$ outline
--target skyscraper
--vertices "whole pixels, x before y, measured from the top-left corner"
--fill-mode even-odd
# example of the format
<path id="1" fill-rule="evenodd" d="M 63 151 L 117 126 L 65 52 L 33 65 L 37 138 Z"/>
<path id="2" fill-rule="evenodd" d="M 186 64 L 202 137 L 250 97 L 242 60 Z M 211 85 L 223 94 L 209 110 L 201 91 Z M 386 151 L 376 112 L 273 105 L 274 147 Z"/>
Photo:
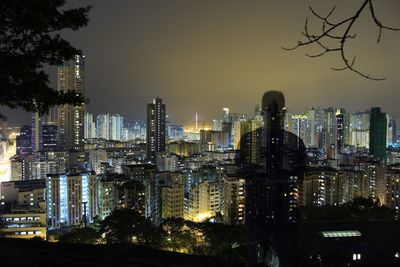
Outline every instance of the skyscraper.
<path id="1" fill-rule="evenodd" d="M 48 227 L 51 229 L 59 228 L 65 226 L 79 225 L 84 221 L 92 222 L 94 216 L 96 216 L 98 212 L 98 199 L 97 195 L 98 191 L 98 180 L 95 174 L 88 172 L 82 172 L 78 173 L 58 174 L 49 174 L 46 178 L 46 193 L 47 217 Z"/>
<path id="2" fill-rule="evenodd" d="M 121 140 L 123 124 L 123 118 L 121 115 L 117 114 L 110 116 L 110 122 L 109 139 L 112 140 Z"/>
<path id="3" fill-rule="evenodd" d="M 370 153 L 373 157 L 378 159 L 385 160 L 386 158 L 387 124 L 387 120 L 386 113 L 381 112 L 380 107 L 371 108 L 370 117 L 370 139 L 369 137 L 370 145 Z"/>
<path id="4" fill-rule="evenodd" d="M 154 163 L 156 158 L 156 152 L 165 152 L 165 142 L 166 120 L 166 111 L 165 104 L 163 104 L 161 98 L 153 99 L 153 103 L 149 103 L 147 106 L 147 159 Z"/>
<path id="5" fill-rule="evenodd" d="M 110 117 L 109 114 L 100 114 L 97 116 L 96 123 L 96 137 L 98 138 L 102 138 L 108 140 L 110 135 L 109 132 L 110 128 L 109 125 L 110 121 Z"/>
<path id="6" fill-rule="evenodd" d="M 84 138 L 87 139 L 96 138 L 96 125 L 94 121 L 93 116 L 91 113 L 86 113 L 84 117 Z"/>
<path id="7" fill-rule="evenodd" d="M 40 143 L 40 150 L 43 151 L 57 151 L 58 143 L 58 130 L 56 125 L 47 124 L 43 124 L 42 127 Z"/>
<path id="8" fill-rule="evenodd" d="M 25 125 L 21 127 L 21 129 L 19 135 L 16 136 L 16 153 L 17 155 L 26 154 L 30 154 L 32 151 L 32 141 L 31 143 L 32 135 L 32 131 L 30 126 Z"/>
<path id="9" fill-rule="evenodd" d="M 223 108 L 223 122 L 230 122 L 229 115 L 229 108 Z"/>
<path id="10" fill-rule="evenodd" d="M 337 109 L 336 114 L 336 143 L 337 153 L 342 153 L 343 151 L 344 146 L 345 142 L 345 118 L 344 110 L 342 109 Z"/>
<path id="11" fill-rule="evenodd" d="M 58 107 L 57 112 L 57 123 L 59 134 L 59 146 L 60 150 L 74 150 L 79 151 L 84 149 L 84 112 L 85 106 L 83 102 L 81 105 L 77 106 L 66 104 Z M 62 65 L 58 67 L 58 91 L 63 92 L 68 92 L 73 91 L 78 95 L 84 96 L 84 62 L 85 56 L 81 55 L 75 55 L 73 59 L 67 61 Z"/>

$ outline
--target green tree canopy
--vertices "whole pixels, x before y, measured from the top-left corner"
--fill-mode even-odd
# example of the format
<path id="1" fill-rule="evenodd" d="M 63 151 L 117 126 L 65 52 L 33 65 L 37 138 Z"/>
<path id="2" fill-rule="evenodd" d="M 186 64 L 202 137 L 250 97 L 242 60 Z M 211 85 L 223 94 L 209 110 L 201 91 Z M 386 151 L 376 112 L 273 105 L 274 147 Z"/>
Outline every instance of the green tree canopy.
<path id="1" fill-rule="evenodd" d="M 61 242 L 79 244 L 98 244 L 101 239 L 99 232 L 94 229 L 90 227 L 86 227 L 84 228 L 77 228 L 61 236 L 59 240 Z"/>
<path id="2" fill-rule="evenodd" d="M 196 245 L 196 238 L 194 232 L 193 234 L 193 229 L 190 228 L 185 220 L 181 218 L 170 218 L 163 221 L 163 228 L 165 231 L 165 236 L 164 241 L 163 248 L 167 250 L 171 250 L 177 252 L 193 253 Z"/>
<path id="3" fill-rule="evenodd" d="M 66 40 L 60 37 L 59 31 L 66 29 L 76 30 L 88 24 L 88 13 L 91 7 L 84 7 L 72 9 L 62 10 L 65 0 L 6 0 L 0 2 L 0 104 L 12 108 L 21 107 L 27 111 L 34 111 L 42 114 L 48 111 L 51 106 L 63 104 L 79 104 L 84 101 L 83 96 L 77 95 L 73 92 L 61 93 L 50 87 L 48 74 L 43 71 L 43 65 L 61 65 L 63 61 L 71 59 L 75 54 L 81 54 L 81 51 L 74 47 Z"/>
<path id="4" fill-rule="evenodd" d="M 100 231 L 105 234 L 106 242 L 109 243 L 133 243 L 153 247 L 157 247 L 160 245 L 162 234 L 161 229 L 156 227 L 149 221 L 136 211 L 128 209 L 116 209 L 107 217 L 101 222 Z"/>

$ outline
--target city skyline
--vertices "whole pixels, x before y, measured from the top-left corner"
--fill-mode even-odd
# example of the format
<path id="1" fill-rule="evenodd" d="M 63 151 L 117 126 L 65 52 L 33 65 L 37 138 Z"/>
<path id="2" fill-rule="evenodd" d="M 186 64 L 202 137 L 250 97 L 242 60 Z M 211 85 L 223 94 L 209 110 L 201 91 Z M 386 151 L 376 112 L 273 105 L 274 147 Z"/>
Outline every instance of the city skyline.
<path id="1" fill-rule="evenodd" d="M 325 14 L 331 6 L 313 1 L 305 3 L 287 1 L 281 2 L 255 1 L 251 3 L 235 2 L 201 3 L 191 4 L 179 1 L 167 3 L 161 1 L 133 2 L 117 5 L 100 1 L 68 1 L 67 7 L 93 5 L 89 25 L 78 32 L 64 32 L 65 37 L 82 50 L 86 56 L 86 69 L 87 75 L 85 87 L 86 96 L 90 99 L 87 110 L 93 114 L 106 113 L 122 114 L 129 121 L 145 118 L 146 104 L 155 97 L 163 98 L 169 107 L 168 115 L 172 121 L 184 124 L 191 122 L 196 111 L 208 122 L 220 114 L 220 108 L 227 107 L 237 112 L 250 114 L 265 90 L 281 90 L 287 97 L 287 107 L 295 113 L 315 106 L 326 107 L 331 106 L 343 108 L 350 112 L 361 111 L 376 106 L 381 107 L 383 111 L 393 115 L 399 114 L 395 98 L 400 81 L 396 76 L 397 63 L 400 58 L 395 49 L 400 42 L 400 34 L 383 31 L 381 44 L 375 44 L 378 31 L 371 27 L 370 21 L 366 14 L 358 24 L 359 38 L 348 45 L 351 53 L 355 52 L 361 70 L 388 78 L 384 81 L 376 82 L 364 79 L 350 72 L 336 72 L 329 69 L 340 64 L 334 57 L 311 59 L 303 55 L 310 50 L 285 51 L 280 47 L 295 44 L 301 37 L 300 32 L 309 13 L 308 4 Z M 395 12 L 398 3 L 391 1 L 377 8 L 377 12 L 387 25 L 398 26 Z M 7 116 L 9 125 L 21 125 L 29 121 L 31 115 L 21 110 L 10 110 L 2 108 L 2 113 Z M 338 19 L 348 14 L 343 9 L 351 10 L 351 5 L 338 0 L 336 14 Z M 55 88 L 56 69 L 48 69 Z"/>
<path id="2" fill-rule="evenodd" d="M 400 266 L 400 109 L 397 104 L 400 79 L 397 75 L 400 54 L 395 52 L 400 42 L 400 24 L 397 14 L 400 2 L 393 0 L 328 1 L 224 0 L 217 1 L 157 0 L 112 2 L 103 0 L 0 1 L 0 34 L 0 84 L 2 89 L 0 113 L 0 246 L 7 248 L 1 262 L 19 265 L 66 266 L 152 265 L 157 266 L 281 266 Z M 19 257 L 22 251 L 29 252 L 27 257 Z"/>

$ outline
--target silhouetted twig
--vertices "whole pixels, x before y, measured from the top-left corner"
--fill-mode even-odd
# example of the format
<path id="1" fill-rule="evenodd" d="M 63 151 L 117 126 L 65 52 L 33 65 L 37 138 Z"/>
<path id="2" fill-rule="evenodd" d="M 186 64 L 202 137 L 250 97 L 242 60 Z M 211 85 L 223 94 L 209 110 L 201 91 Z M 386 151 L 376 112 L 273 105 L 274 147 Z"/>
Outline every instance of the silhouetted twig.
<path id="1" fill-rule="evenodd" d="M 327 15 L 323 16 L 317 12 L 311 7 L 308 7 L 312 15 L 321 22 L 321 33 L 311 33 L 308 26 L 309 22 L 308 17 L 306 18 L 304 26 L 304 31 L 301 32 L 306 39 L 302 41 L 298 41 L 296 46 L 287 48 L 288 47 L 281 47 L 286 50 L 294 50 L 300 47 L 312 45 L 320 46 L 321 52 L 314 54 L 310 54 L 306 53 L 307 56 L 313 58 L 319 57 L 331 52 L 338 52 L 344 65 L 343 67 L 337 68 L 331 68 L 337 71 L 348 70 L 352 71 L 365 78 L 378 81 L 386 79 L 384 78 L 374 77 L 364 73 L 355 68 L 355 55 L 351 61 L 345 53 L 345 44 L 348 39 L 354 39 L 357 35 L 350 33 L 354 24 L 360 16 L 366 9 L 367 5 L 369 8 L 370 14 L 375 24 L 379 30 L 377 40 L 378 44 L 381 40 L 383 28 L 384 29 L 392 31 L 400 31 L 400 28 L 396 28 L 385 26 L 377 17 L 374 9 L 373 0 L 365 0 L 355 13 L 354 15 L 337 22 L 334 22 L 331 17 L 335 10 L 335 6 L 331 9 Z M 331 42 L 336 43 L 333 47 L 329 46 Z"/>

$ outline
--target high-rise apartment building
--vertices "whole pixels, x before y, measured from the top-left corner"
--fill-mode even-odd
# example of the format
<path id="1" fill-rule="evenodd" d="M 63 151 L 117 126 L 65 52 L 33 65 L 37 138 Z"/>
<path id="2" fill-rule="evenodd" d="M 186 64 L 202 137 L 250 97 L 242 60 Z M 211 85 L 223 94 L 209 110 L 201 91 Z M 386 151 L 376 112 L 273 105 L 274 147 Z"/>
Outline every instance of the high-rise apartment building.
<path id="1" fill-rule="evenodd" d="M 33 159 L 32 154 L 24 154 L 17 156 L 17 155 L 10 158 L 11 164 L 11 181 L 25 180 L 29 180 L 32 179 L 32 165 Z"/>
<path id="2" fill-rule="evenodd" d="M 21 127 L 19 135 L 16 136 L 16 154 L 19 155 L 26 154 L 30 154 L 32 151 L 32 141 L 31 143 L 32 135 L 32 131 L 30 126 L 26 125 L 25 125 Z"/>
<path id="3" fill-rule="evenodd" d="M 395 213 L 395 217 L 398 221 L 399 218 L 400 210 L 400 197 L 399 199 L 400 191 L 400 171 L 393 168 L 394 169 L 390 169 L 385 173 L 386 191 L 386 195 L 383 202 L 386 206 L 391 208 L 393 209 Z"/>
<path id="4" fill-rule="evenodd" d="M 245 179 L 234 176 L 226 176 L 224 180 L 223 208 L 224 206 L 223 213 L 224 221 L 229 224 L 243 224 L 245 216 Z"/>
<path id="5" fill-rule="evenodd" d="M 154 163 L 156 158 L 156 152 L 165 152 L 165 142 L 166 120 L 166 109 L 165 104 L 163 104 L 161 98 L 153 99 L 153 103 L 149 103 L 147 106 L 147 159 Z"/>
<path id="6" fill-rule="evenodd" d="M 367 112 L 357 112 L 353 114 L 350 115 L 350 136 L 351 136 L 349 144 L 354 146 L 357 148 L 369 148 L 369 140 L 370 134 L 369 136 L 370 122 L 370 115 L 369 111 L 365 111 Z"/>
<path id="7" fill-rule="evenodd" d="M 83 102 L 81 105 L 74 106 L 69 104 L 66 104 L 58 107 L 57 112 L 57 121 L 59 140 L 59 146 L 60 150 L 67 150 L 65 151 L 73 150 L 80 151 L 84 149 L 84 112 L 85 106 Z M 85 57 L 82 55 L 75 55 L 73 59 L 64 62 L 64 64 L 58 67 L 58 91 L 63 92 L 74 92 L 78 95 L 84 96 L 84 73 L 85 63 L 84 65 Z"/>
<path id="8" fill-rule="evenodd" d="M 343 109 L 337 109 L 336 114 L 336 143 L 337 153 L 342 153 L 344 147 L 345 141 L 345 113 Z"/>
<path id="9" fill-rule="evenodd" d="M 110 133 L 109 135 L 110 126 L 109 128 L 110 120 L 110 115 L 108 114 L 99 114 L 96 119 L 96 137 L 108 140 Z"/>
<path id="10" fill-rule="evenodd" d="M 58 149 L 58 129 L 56 125 L 47 124 L 43 124 L 41 128 L 40 149 L 42 151 L 57 151 Z"/>
<path id="11" fill-rule="evenodd" d="M 90 113 L 86 113 L 84 117 L 84 138 L 87 139 L 96 138 L 96 125 L 94 121 L 93 115 Z"/>
<path id="12" fill-rule="evenodd" d="M 112 140 L 121 140 L 122 135 L 123 131 L 123 118 L 121 115 L 117 114 L 110 116 L 110 120 L 109 127 L 110 125 L 109 135 L 109 139 Z"/>
<path id="13" fill-rule="evenodd" d="M 91 222 L 98 213 L 98 182 L 97 177 L 95 174 L 88 172 L 83 172 L 81 173 L 75 173 L 56 175 L 48 175 L 46 179 L 46 193 L 47 215 L 48 227 L 51 229 L 57 228 L 65 226 L 79 225 L 85 221 Z"/>
<path id="14" fill-rule="evenodd" d="M 183 218 L 184 214 L 184 178 L 180 173 L 162 172 L 158 172 L 156 173 L 152 173 L 144 179 L 145 195 L 145 216 L 153 222 L 154 224 L 159 225 L 163 219 L 172 218 Z"/>
<path id="15" fill-rule="evenodd" d="M 161 202 L 160 200 L 161 212 L 161 219 L 174 218 L 184 218 L 184 183 L 181 174 L 175 173 L 171 173 L 170 179 L 160 186 Z"/>
<path id="16" fill-rule="evenodd" d="M 114 114 L 99 114 L 96 119 L 96 126 L 91 120 L 91 114 L 87 113 L 86 118 L 85 125 L 87 124 L 85 131 L 88 137 L 88 138 L 92 138 L 96 137 L 108 140 L 115 140 L 119 141 L 123 139 L 124 135 L 125 135 L 123 129 L 123 117 L 118 114 L 112 115 Z M 92 130 L 95 128 L 96 133 L 94 137 Z"/>
<path id="17" fill-rule="evenodd" d="M 203 182 L 196 185 L 191 188 L 188 199 L 188 208 L 185 215 L 186 219 L 195 221 L 200 222 L 215 215 L 217 212 L 221 212 L 221 202 L 222 198 L 221 189 L 222 189 L 219 183 L 206 180 Z"/>

